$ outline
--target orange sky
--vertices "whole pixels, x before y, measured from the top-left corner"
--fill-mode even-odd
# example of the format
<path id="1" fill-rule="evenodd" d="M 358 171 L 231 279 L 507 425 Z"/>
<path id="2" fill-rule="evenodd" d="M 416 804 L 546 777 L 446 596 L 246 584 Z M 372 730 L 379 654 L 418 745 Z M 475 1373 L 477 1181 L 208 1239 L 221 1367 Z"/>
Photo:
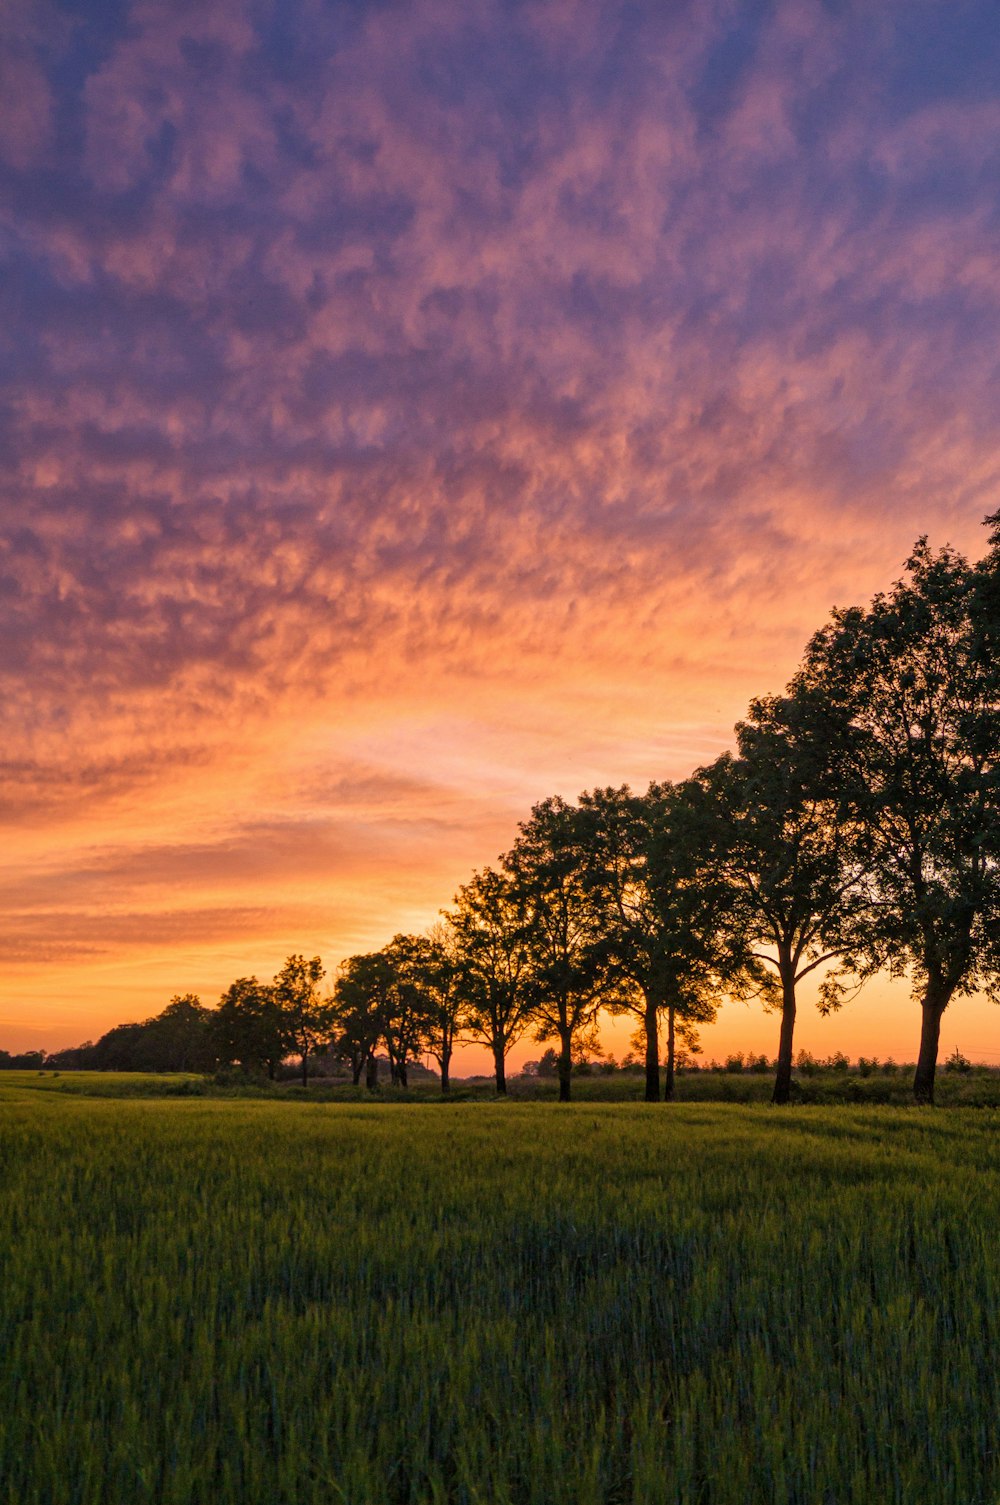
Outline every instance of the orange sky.
<path id="1" fill-rule="evenodd" d="M 1000 506 L 997 388 L 997 26 L 986 0 L 935 20 L 935 8 L 745 4 L 460 6 L 439 1 L 396 8 L 129 5 L 85 29 L 55 0 L 29 0 L 2 21 L 8 84 L 0 98 L 5 384 L 0 412 L 0 613 L 4 731 L 0 1046 L 56 1048 L 159 1010 L 176 991 L 213 1001 L 236 974 L 271 975 L 292 950 L 338 959 L 430 923 L 473 869 L 496 859 L 535 800 L 609 783 L 679 777 L 725 748 L 750 695 L 781 688 L 826 612 L 891 584 L 917 533 L 979 553 L 984 515 Z M 905 988 L 873 987 L 835 1020 L 802 1013 L 803 1047 L 913 1058 L 918 1020 Z M 1000 1062 L 1000 1015 L 984 1003 L 959 1001 L 945 1019 L 944 1048 Z M 732 1005 L 704 1035 L 707 1054 L 776 1047 L 776 1021 Z"/>

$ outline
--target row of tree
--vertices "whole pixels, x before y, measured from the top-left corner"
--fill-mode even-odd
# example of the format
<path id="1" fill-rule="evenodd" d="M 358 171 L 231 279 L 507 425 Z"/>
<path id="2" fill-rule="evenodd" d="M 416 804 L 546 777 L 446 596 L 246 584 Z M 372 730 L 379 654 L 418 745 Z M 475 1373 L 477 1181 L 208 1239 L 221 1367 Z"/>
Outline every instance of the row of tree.
<path id="1" fill-rule="evenodd" d="M 184 1062 L 191 1070 L 222 1061 L 271 1074 L 294 1053 L 307 1083 L 310 1059 L 322 1049 L 349 1063 L 354 1081 L 376 1082 L 378 1052 L 387 1054 L 394 1082 L 406 1085 L 409 1064 L 428 1052 L 437 1060 L 445 1092 L 455 1044 L 476 1039 L 492 1053 L 498 1093 L 505 1092 L 507 1054 L 526 1030 L 557 1049 L 560 1099 L 570 1098 L 573 1062 L 594 1045 L 599 1012 L 632 1015 L 644 1046 L 647 1100 L 672 1096 L 675 1054 L 727 997 L 757 997 L 781 1016 L 773 1100 L 789 1100 L 799 985 L 818 979 L 819 1008 L 828 1013 L 880 969 L 910 980 L 922 1017 L 914 1090 L 917 1101 L 932 1102 L 942 1014 L 955 996 L 981 989 L 996 998 L 1000 968 L 1000 515 L 991 519 L 990 552 L 977 564 L 918 540 L 902 581 L 867 607 L 838 611 L 812 640 L 786 694 L 753 701 L 736 732 L 736 749 L 679 783 L 654 783 L 641 795 L 624 786 L 583 793 L 575 803 L 552 797 L 535 806 L 499 864 L 475 873 L 428 936 L 397 936 L 379 951 L 347 958 L 327 995 L 321 959 L 292 956 L 271 983 L 241 977 L 191 1031 L 198 999 L 177 998 L 155 1022 L 121 1026 L 91 1048 L 100 1066 L 132 1048 L 132 1065 L 174 1030 L 201 1041 Z M 666 1081 L 661 1084 L 660 1043 L 666 1034 Z"/>
<path id="2" fill-rule="evenodd" d="M 713 1016 L 721 996 L 758 997 L 781 1015 L 774 1101 L 789 1100 L 799 986 L 815 975 L 821 1011 L 830 1012 L 879 970 L 909 979 L 922 1015 L 914 1086 L 917 1101 L 933 1102 L 942 1015 L 955 996 L 981 990 L 997 998 L 1000 958 L 1000 520 L 990 517 L 990 549 L 979 564 L 919 539 L 897 586 L 865 607 L 836 612 L 811 641 L 786 694 L 755 700 L 736 730 L 737 748 L 679 784 L 654 784 L 641 796 L 622 786 L 585 793 L 572 805 L 555 797 L 536 806 L 498 867 L 475 874 L 445 918 L 447 941 L 421 943 L 448 960 L 416 973 L 404 937 L 376 956 L 350 959 L 337 982 L 338 1028 L 362 1059 L 388 1008 L 402 1014 L 400 976 L 441 1018 L 458 1009 L 452 1029 L 469 1028 L 493 1050 L 501 1092 L 505 1054 L 524 1027 L 558 1044 L 560 1097 L 570 1097 L 572 1057 L 593 1033 L 600 1009 L 634 1015 L 645 1040 L 648 1099 L 660 1097 L 658 1036 L 667 1029 L 666 1095 L 670 1097 L 676 1035 Z M 448 1036 L 439 1023 L 438 1057 L 446 1073 Z M 384 1003 L 392 977 L 396 1004 Z"/>

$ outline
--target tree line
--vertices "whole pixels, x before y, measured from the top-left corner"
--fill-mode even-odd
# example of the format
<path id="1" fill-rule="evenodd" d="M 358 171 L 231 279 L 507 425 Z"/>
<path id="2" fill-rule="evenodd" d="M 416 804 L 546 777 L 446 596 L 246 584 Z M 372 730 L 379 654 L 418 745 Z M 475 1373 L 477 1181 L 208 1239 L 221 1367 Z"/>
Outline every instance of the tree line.
<path id="1" fill-rule="evenodd" d="M 300 1058 L 303 1083 L 317 1051 L 331 1051 L 350 1066 L 354 1082 L 377 1083 L 377 1053 L 385 1051 L 394 1083 L 405 1086 L 410 1063 L 429 1052 L 447 1092 L 452 1054 L 458 1041 L 478 1041 L 492 1053 L 497 1092 L 505 1093 L 508 1052 L 527 1031 L 556 1049 L 560 1100 L 570 1100 L 573 1062 L 594 1045 L 600 1012 L 631 1016 L 643 1045 L 647 1101 L 672 1097 L 676 1053 L 727 998 L 758 998 L 780 1021 L 773 1101 L 789 1100 L 800 984 L 812 977 L 824 1014 L 836 1009 L 878 971 L 909 980 L 921 1021 L 913 1091 L 918 1102 L 933 1102 L 942 1014 L 955 997 L 978 990 L 1000 997 L 1000 519 L 990 516 L 990 549 L 979 563 L 918 539 L 901 580 L 867 606 L 835 611 L 813 638 L 784 694 L 755 699 L 736 729 L 736 747 L 682 781 L 654 783 L 642 794 L 623 786 L 585 791 L 573 804 L 555 796 L 536 805 L 497 864 L 474 873 L 428 935 L 397 935 L 381 950 L 347 958 L 325 992 L 321 959 L 293 955 L 273 980 L 236 979 L 212 1011 L 186 995 L 146 1025 L 121 1025 L 89 1049 L 98 1067 L 189 1030 L 191 1070 L 223 1062 L 271 1075 L 289 1054 Z"/>

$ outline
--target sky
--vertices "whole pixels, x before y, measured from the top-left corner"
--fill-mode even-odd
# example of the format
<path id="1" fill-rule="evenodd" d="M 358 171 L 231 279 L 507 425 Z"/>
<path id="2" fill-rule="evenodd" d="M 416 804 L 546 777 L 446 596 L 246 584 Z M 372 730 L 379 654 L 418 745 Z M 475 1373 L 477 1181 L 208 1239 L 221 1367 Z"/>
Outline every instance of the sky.
<path id="1" fill-rule="evenodd" d="M 1000 507 L 1000 32 L 993 0 L 633 0 L 418 0 L 397 4 L 301 0 L 0 0 L 0 1045 L 9 1049 L 71 1045 L 193 990 L 209 1003 L 238 975 L 272 976 L 290 952 L 320 953 L 327 965 L 432 923 L 474 869 L 496 861 L 536 801 L 603 785 L 682 777 L 726 748 L 751 695 L 780 690 L 831 607 L 862 603 L 895 580 L 917 535 L 981 554 L 984 516 Z M 802 1010 L 801 1045 L 914 1059 L 919 1017 L 906 988 L 877 984 L 832 1022 Z M 943 1046 L 1000 1062 L 1000 1012 L 964 999 L 945 1018 Z M 732 1004 L 705 1035 L 706 1054 L 776 1049 L 777 1020 Z"/>

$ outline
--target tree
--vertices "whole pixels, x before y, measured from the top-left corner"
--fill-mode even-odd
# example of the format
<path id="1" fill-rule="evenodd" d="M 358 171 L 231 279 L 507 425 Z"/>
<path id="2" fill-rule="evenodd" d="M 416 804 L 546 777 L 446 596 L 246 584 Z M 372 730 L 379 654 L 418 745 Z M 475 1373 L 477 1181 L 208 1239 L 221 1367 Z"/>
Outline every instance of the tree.
<path id="1" fill-rule="evenodd" d="M 824 699 L 808 693 L 802 682 L 786 698 L 770 697 L 752 702 L 747 719 L 737 726 L 738 756 L 726 754 L 696 775 L 705 830 L 717 872 L 729 891 L 721 919 L 735 947 L 745 950 L 748 968 L 742 992 L 756 991 L 768 1006 L 780 1008 L 781 1024 L 773 1102 L 783 1104 L 790 1096 L 798 983 L 820 968 L 827 968 L 819 991 L 822 1012 L 838 1007 L 843 997 L 842 975 L 857 968 L 859 926 L 867 911 L 866 852 L 842 789 L 841 745 Z"/>
<path id="2" fill-rule="evenodd" d="M 418 950 L 414 964 L 417 984 L 424 991 L 427 1026 L 425 1044 L 428 1052 L 439 1064 L 442 1095 L 450 1092 L 450 1064 L 456 1042 L 466 1021 L 466 1009 L 461 986 L 461 976 L 454 932 L 444 924 L 436 923 Z"/>
<path id="3" fill-rule="evenodd" d="M 846 742 L 845 774 L 871 849 L 876 899 L 865 944 L 870 966 L 886 961 L 893 976 L 908 976 L 921 1009 L 920 1046 L 913 1088 L 917 1102 L 933 1103 L 941 1019 L 952 998 L 981 987 L 997 998 L 998 863 L 1000 834 L 1000 515 L 987 520 L 993 525 L 990 554 L 977 568 L 950 547 L 934 553 L 921 537 L 906 564 L 907 575 L 868 607 L 838 611 L 810 643 L 802 671 L 803 682 L 835 706 L 850 734 Z"/>
<path id="4" fill-rule="evenodd" d="M 292 954 L 273 981 L 273 995 L 281 1015 L 285 1034 L 291 1050 L 300 1055 L 303 1087 L 308 1087 L 308 1055 L 326 1047 L 335 1023 L 333 1011 L 328 1000 L 320 999 L 318 986 L 325 973 L 319 956 L 306 960 L 302 955 Z"/>
<path id="5" fill-rule="evenodd" d="M 202 1005 L 197 994 L 173 995 L 164 1011 L 145 1024 L 145 1050 L 154 1070 L 193 1072 L 207 1072 L 213 1069 L 216 1059 L 210 1028 L 211 1011 Z"/>
<path id="6" fill-rule="evenodd" d="M 390 979 L 382 1022 L 382 1035 L 389 1058 L 392 1084 L 404 1087 L 408 1086 L 408 1063 L 419 1056 L 432 1030 L 432 1004 L 428 994 L 426 975 L 428 942 L 425 937 L 397 934 L 381 953 L 387 965 Z"/>
<path id="7" fill-rule="evenodd" d="M 525 911 L 511 874 L 487 868 L 474 874 L 470 882 L 459 890 L 454 909 L 445 916 L 453 934 L 460 985 L 466 1003 L 465 1028 L 489 1048 L 493 1057 L 497 1095 L 506 1095 L 506 1056 L 530 1023 L 529 952 L 525 928 Z"/>
<path id="8" fill-rule="evenodd" d="M 628 787 L 600 789 L 580 796 L 588 879 L 597 898 L 614 987 L 610 1009 L 638 1017 L 642 1028 L 646 1075 L 645 1100 L 660 1100 L 659 1035 L 661 1013 L 667 1014 L 666 1098 L 673 1096 L 675 1046 L 679 1026 L 687 1044 L 693 1043 L 694 1026 L 715 1018 L 718 975 L 726 969 L 727 958 L 717 941 L 718 887 L 698 847 L 683 788 L 653 783 L 645 795 L 634 795 Z"/>
<path id="9" fill-rule="evenodd" d="M 253 976 L 235 980 L 223 994 L 211 1021 L 211 1032 L 219 1059 L 227 1063 L 238 1063 L 245 1071 L 265 1073 L 273 1081 L 281 1061 L 292 1047 L 284 1013 L 275 996 L 274 988 Z"/>
<path id="10" fill-rule="evenodd" d="M 333 992 L 333 1044 L 338 1056 L 351 1064 L 353 1085 L 358 1085 L 364 1070 L 368 1089 L 377 1087 L 376 1049 L 383 1033 L 391 998 L 393 973 L 389 959 L 381 952 L 356 955 L 346 959 L 341 965 Z"/>
<path id="11" fill-rule="evenodd" d="M 559 1100 L 570 1101 L 573 1053 L 596 1042 L 596 1020 L 607 983 L 607 946 L 601 931 L 599 904 L 586 876 L 585 826 L 578 809 L 555 796 L 533 807 L 531 818 L 520 825 L 520 836 L 502 862 L 515 887 L 516 902 L 524 910 L 532 1020 L 538 1041 L 555 1038 L 559 1041 Z"/>

